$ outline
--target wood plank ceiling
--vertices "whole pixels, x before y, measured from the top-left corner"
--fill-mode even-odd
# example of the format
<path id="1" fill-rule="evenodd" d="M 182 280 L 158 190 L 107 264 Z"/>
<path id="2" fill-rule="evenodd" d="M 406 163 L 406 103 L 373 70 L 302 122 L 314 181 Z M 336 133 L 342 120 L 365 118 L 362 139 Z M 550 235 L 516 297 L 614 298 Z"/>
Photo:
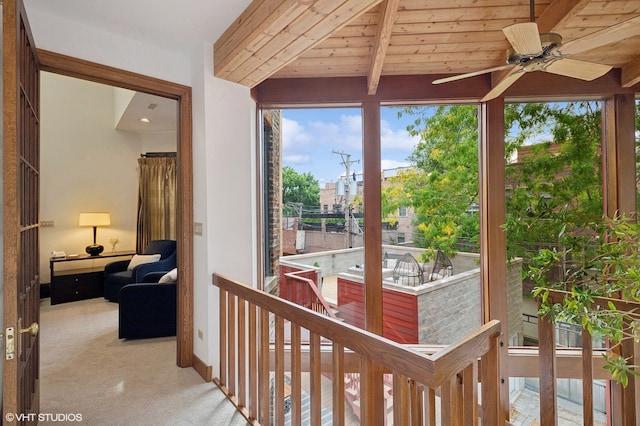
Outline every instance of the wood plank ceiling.
<path id="1" fill-rule="evenodd" d="M 255 0 L 229 28 L 214 45 L 214 75 L 252 88 L 268 78 L 343 77 L 367 77 L 369 94 L 375 94 L 380 76 L 393 75 L 430 75 L 434 78 L 476 71 L 504 65 L 509 44 L 502 30 L 505 26 L 530 21 L 530 0 Z M 603 45 L 588 44 L 589 48 L 570 46 L 580 53 L 571 54 L 571 59 L 584 60 L 621 68 L 621 86 L 630 87 L 640 82 L 640 0 L 535 0 L 535 19 L 541 32 L 556 32 L 563 36 L 563 44 L 599 31 L 606 32 L 614 26 L 626 25 L 623 40 L 601 38 Z M 509 78 L 509 70 L 495 73 L 492 77 L 494 87 Z"/>

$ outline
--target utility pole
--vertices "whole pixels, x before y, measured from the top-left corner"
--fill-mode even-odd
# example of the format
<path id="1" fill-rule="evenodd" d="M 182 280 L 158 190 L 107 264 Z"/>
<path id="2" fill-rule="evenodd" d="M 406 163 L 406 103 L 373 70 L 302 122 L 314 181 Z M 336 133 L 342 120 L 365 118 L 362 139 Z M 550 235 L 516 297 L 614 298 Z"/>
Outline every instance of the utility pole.
<path id="1" fill-rule="evenodd" d="M 361 160 L 350 160 L 352 154 L 348 154 L 342 151 L 333 150 L 332 153 L 340 155 L 342 160 L 341 163 L 345 168 L 346 172 L 345 177 L 345 224 L 347 233 L 346 240 L 346 248 L 352 248 L 352 226 L 349 203 L 350 203 L 349 196 L 350 198 L 350 165 L 354 163 L 359 163 Z"/>

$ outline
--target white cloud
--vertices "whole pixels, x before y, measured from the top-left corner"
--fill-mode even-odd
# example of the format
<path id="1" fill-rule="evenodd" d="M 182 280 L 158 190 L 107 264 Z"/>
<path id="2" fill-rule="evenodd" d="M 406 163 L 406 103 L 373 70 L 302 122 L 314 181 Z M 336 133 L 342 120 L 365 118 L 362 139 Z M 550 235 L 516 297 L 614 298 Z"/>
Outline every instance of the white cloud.
<path id="1" fill-rule="evenodd" d="M 305 127 L 296 121 L 282 117 L 282 132 L 283 148 L 289 148 L 287 147 L 297 146 L 301 144 L 306 144 L 312 141 L 312 136 Z"/>
<path id="2" fill-rule="evenodd" d="M 287 155 L 283 156 L 283 161 L 288 163 L 297 164 L 308 164 L 310 161 L 310 156 L 308 155 L 303 155 L 297 154 L 299 155 Z"/>
<path id="3" fill-rule="evenodd" d="M 382 150 L 391 150 L 407 152 L 407 156 L 412 152 L 419 141 L 419 137 L 410 135 L 406 129 L 393 130 L 387 120 L 381 120 L 381 140 Z"/>
<path id="4" fill-rule="evenodd" d="M 349 151 L 349 153 L 362 152 L 362 120 L 360 115 L 352 115 L 342 114 L 338 122 L 316 121 L 309 122 L 309 126 L 313 133 L 314 142 L 320 145 L 324 145 L 333 149 Z"/>
<path id="5" fill-rule="evenodd" d="M 381 162 L 381 170 L 389 170 L 399 168 L 409 167 L 411 165 L 409 162 L 405 161 L 390 160 L 388 159 L 382 159 Z"/>

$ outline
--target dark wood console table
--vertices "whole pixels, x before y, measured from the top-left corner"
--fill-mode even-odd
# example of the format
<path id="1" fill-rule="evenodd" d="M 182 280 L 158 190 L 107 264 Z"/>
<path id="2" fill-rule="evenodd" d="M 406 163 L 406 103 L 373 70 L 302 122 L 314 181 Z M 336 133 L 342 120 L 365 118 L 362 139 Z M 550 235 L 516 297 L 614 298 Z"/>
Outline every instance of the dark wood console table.
<path id="1" fill-rule="evenodd" d="M 99 297 L 103 296 L 104 291 L 103 282 L 103 274 L 105 262 L 96 262 L 104 259 L 120 257 L 131 257 L 136 253 L 131 251 L 104 254 L 97 256 L 91 256 L 86 254 L 56 258 L 50 258 L 50 283 L 51 305 L 80 300 Z M 68 268 L 55 270 L 56 265 L 70 266 L 68 262 L 74 262 L 70 269 Z"/>

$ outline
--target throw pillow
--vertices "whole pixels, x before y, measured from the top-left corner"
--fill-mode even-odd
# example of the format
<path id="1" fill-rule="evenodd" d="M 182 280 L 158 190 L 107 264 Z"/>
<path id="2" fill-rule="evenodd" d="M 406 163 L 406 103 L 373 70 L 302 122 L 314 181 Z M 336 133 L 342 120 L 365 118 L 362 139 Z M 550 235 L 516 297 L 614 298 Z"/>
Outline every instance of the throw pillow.
<path id="1" fill-rule="evenodd" d="M 132 271 L 136 266 L 147 263 L 151 263 L 158 262 L 161 256 L 160 254 L 146 255 L 141 255 L 136 254 L 132 258 L 128 266 L 127 270 Z"/>
<path id="2" fill-rule="evenodd" d="M 177 281 L 177 268 L 174 268 L 159 279 L 158 283 L 162 284 L 165 283 L 176 283 Z"/>

